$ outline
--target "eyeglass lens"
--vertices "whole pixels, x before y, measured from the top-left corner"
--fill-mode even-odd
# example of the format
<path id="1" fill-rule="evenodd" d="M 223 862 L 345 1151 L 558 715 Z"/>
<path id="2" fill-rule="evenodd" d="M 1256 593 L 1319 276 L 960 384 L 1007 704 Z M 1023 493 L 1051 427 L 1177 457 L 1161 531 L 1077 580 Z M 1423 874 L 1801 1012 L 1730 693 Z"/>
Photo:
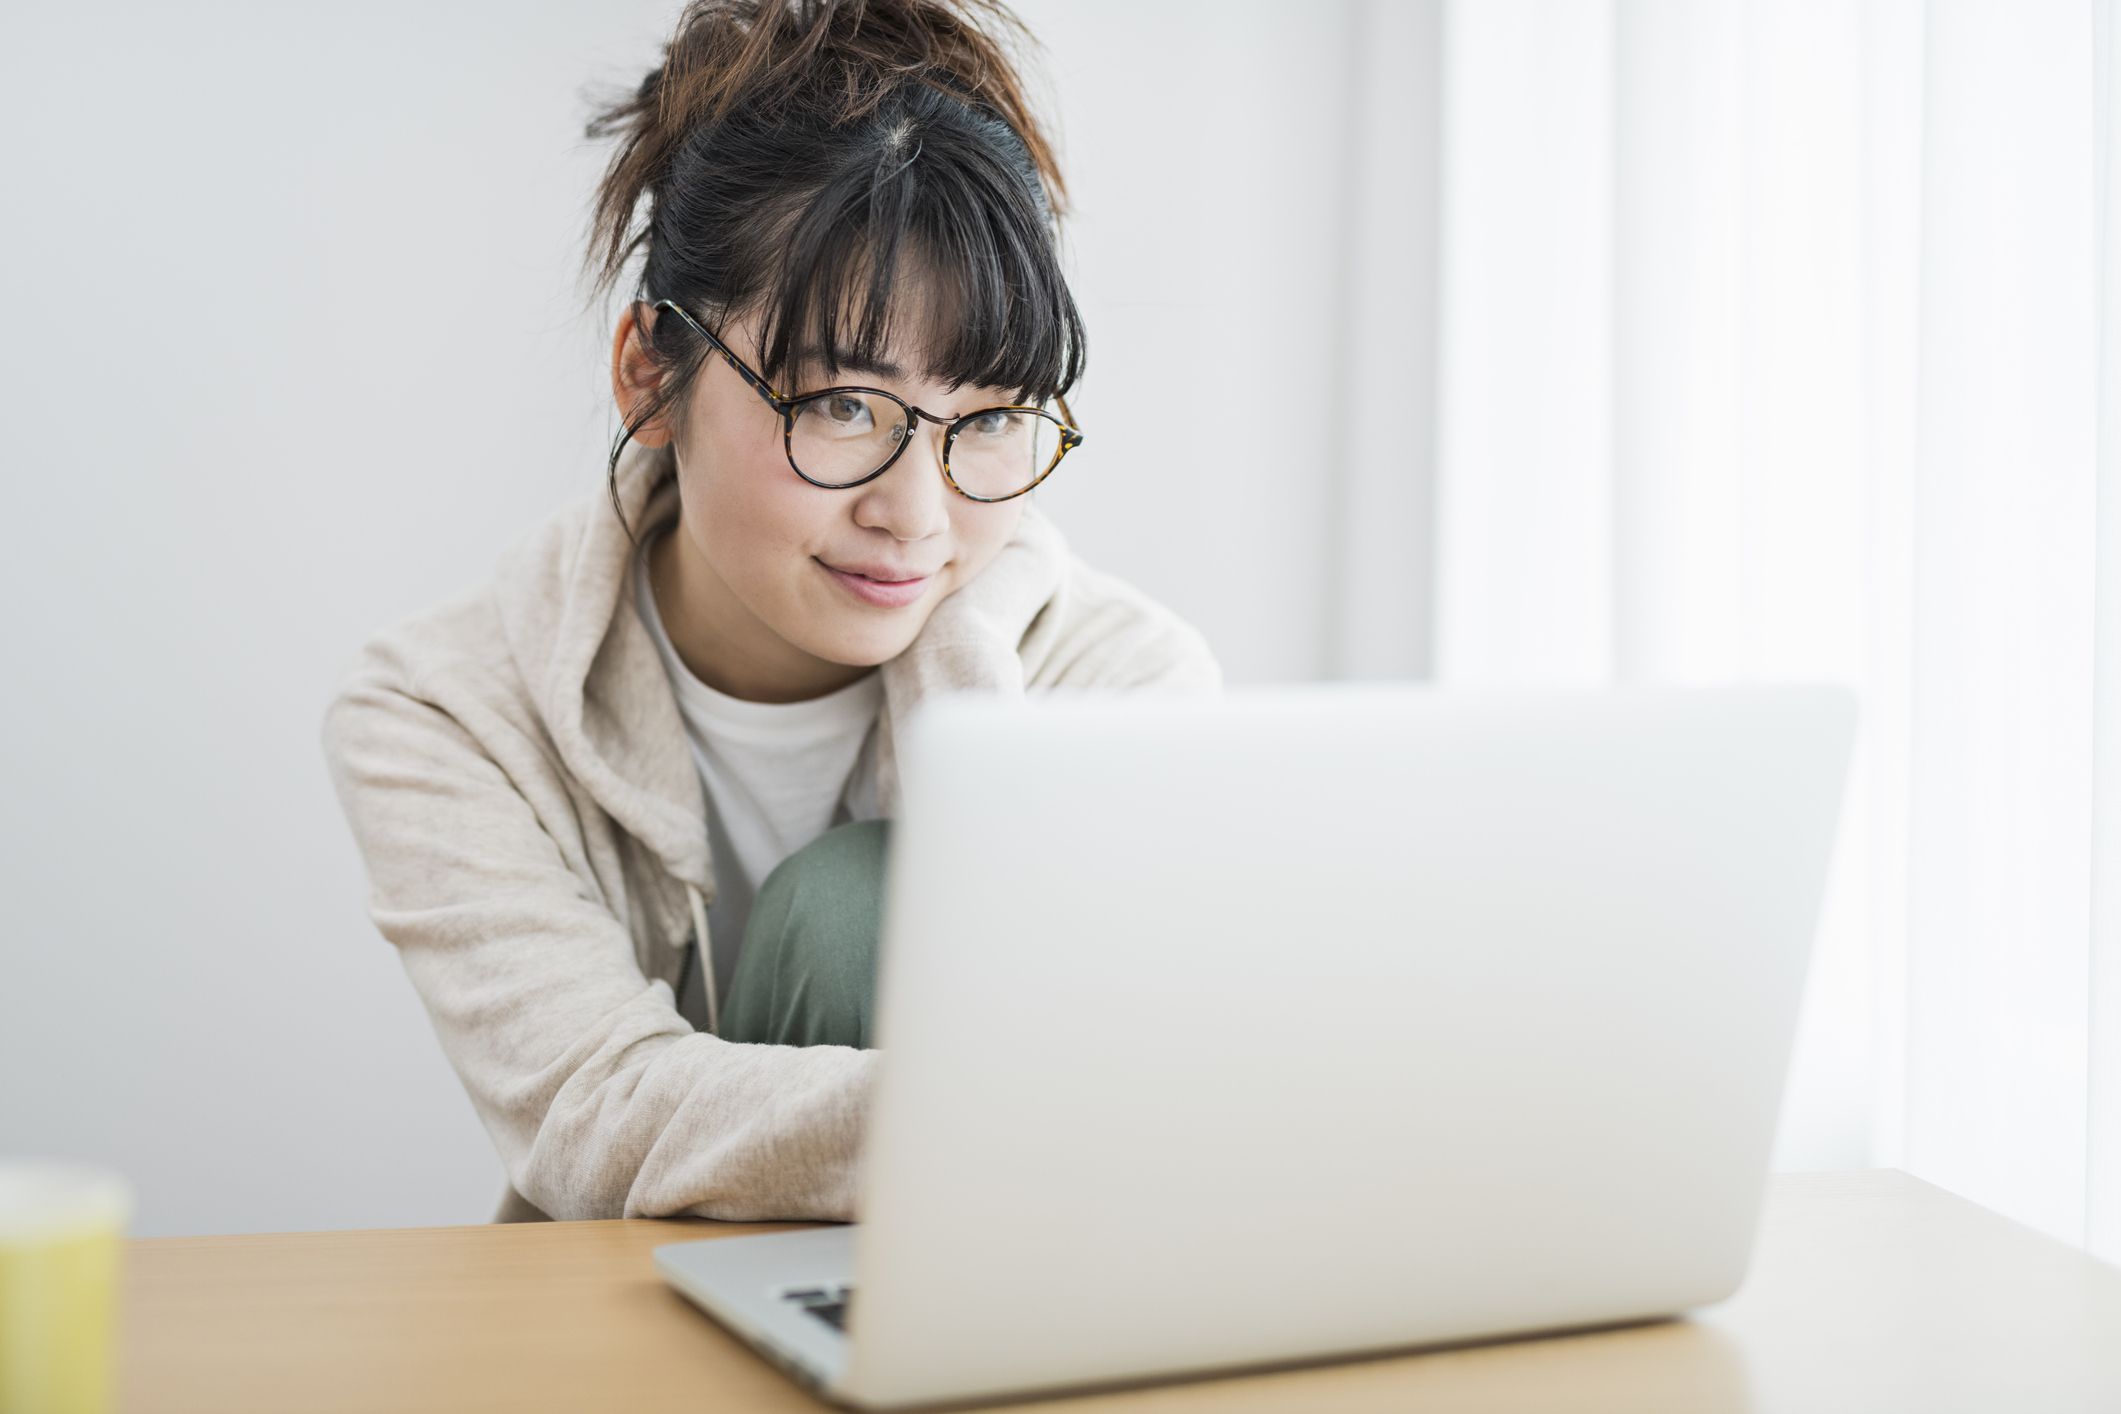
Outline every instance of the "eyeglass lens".
<path id="1" fill-rule="evenodd" d="M 796 467 L 811 480 L 829 485 L 850 485 L 865 479 L 889 461 L 908 433 L 909 413 L 892 399 L 876 394 L 837 390 L 796 405 L 788 444 Z M 982 411 L 961 422 L 944 455 L 951 478 L 966 494 L 988 500 L 1013 495 L 1038 482 L 1060 451 L 1060 423 L 1050 416 L 1027 410 L 999 408 Z"/>

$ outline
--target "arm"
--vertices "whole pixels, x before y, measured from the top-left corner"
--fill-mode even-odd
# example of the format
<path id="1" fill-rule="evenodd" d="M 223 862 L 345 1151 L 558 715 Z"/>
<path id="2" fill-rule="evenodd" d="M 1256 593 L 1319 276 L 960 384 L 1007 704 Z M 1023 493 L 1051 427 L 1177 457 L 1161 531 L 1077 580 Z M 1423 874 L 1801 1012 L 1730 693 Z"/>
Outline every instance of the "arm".
<path id="1" fill-rule="evenodd" d="M 722 1218 L 849 1218 L 874 1051 L 730 1044 L 693 1030 L 676 1012 L 669 985 L 643 976 L 627 929 L 602 898 L 588 861 L 607 822 L 577 819 L 595 808 L 573 797 L 539 744 L 466 696 L 455 715 L 369 671 L 357 677 L 329 711 L 325 740 L 335 784 L 369 869 L 372 916 L 403 962 L 519 1193 L 557 1219 L 684 1214 Z"/>

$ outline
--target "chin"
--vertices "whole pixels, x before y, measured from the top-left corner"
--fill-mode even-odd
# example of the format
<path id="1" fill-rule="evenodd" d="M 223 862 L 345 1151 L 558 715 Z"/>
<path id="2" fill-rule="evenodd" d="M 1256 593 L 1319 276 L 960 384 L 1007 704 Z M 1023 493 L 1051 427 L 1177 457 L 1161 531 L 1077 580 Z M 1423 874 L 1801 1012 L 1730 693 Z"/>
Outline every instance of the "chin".
<path id="1" fill-rule="evenodd" d="M 826 637 L 803 646 L 810 652 L 826 661 L 852 667 L 876 667 L 897 656 L 916 638 L 926 616 L 909 627 L 893 625 L 890 632 L 877 632 L 873 626 L 865 632 L 859 629 Z"/>

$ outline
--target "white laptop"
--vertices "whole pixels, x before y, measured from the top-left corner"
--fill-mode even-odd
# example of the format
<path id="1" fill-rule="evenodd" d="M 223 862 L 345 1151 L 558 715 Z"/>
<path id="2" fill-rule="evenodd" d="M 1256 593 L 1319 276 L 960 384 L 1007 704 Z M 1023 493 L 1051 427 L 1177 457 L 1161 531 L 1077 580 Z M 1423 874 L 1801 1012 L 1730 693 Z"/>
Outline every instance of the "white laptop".
<path id="1" fill-rule="evenodd" d="M 890 863 L 877 1033 L 883 1050 L 858 1225 L 664 1246 L 656 1267 L 682 1294 L 831 1400 L 871 1408 L 951 1402 L 1658 1318 L 1728 1297 L 1745 1274 L 1851 744 L 1853 700 L 1834 688 L 1458 695 L 1401 687 L 1320 687 L 1191 699 L 951 700 L 926 711 L 902 742 L 903 798 Z"/>

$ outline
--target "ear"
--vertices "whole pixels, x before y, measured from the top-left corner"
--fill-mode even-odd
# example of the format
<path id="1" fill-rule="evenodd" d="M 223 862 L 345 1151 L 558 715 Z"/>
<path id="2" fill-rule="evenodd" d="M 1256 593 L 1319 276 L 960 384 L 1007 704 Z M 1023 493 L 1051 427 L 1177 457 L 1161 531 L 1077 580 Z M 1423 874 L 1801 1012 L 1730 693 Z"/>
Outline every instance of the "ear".
<path id="1" fill-rule="evenodd" d="M 636 408 L 644 405 L 660 385 L 661 369 L 650 350 L 648 339 L 658 313 L 646 303 L 636 302 L 629 305 L 620 318 L 614 339 L 612 354 L 612 390 L 623 421 L 631 423 Z M 673 439 L 667 415 L 658 415 L 633 431 L 632 441 L 647 447 L 663 447 Z"/>

